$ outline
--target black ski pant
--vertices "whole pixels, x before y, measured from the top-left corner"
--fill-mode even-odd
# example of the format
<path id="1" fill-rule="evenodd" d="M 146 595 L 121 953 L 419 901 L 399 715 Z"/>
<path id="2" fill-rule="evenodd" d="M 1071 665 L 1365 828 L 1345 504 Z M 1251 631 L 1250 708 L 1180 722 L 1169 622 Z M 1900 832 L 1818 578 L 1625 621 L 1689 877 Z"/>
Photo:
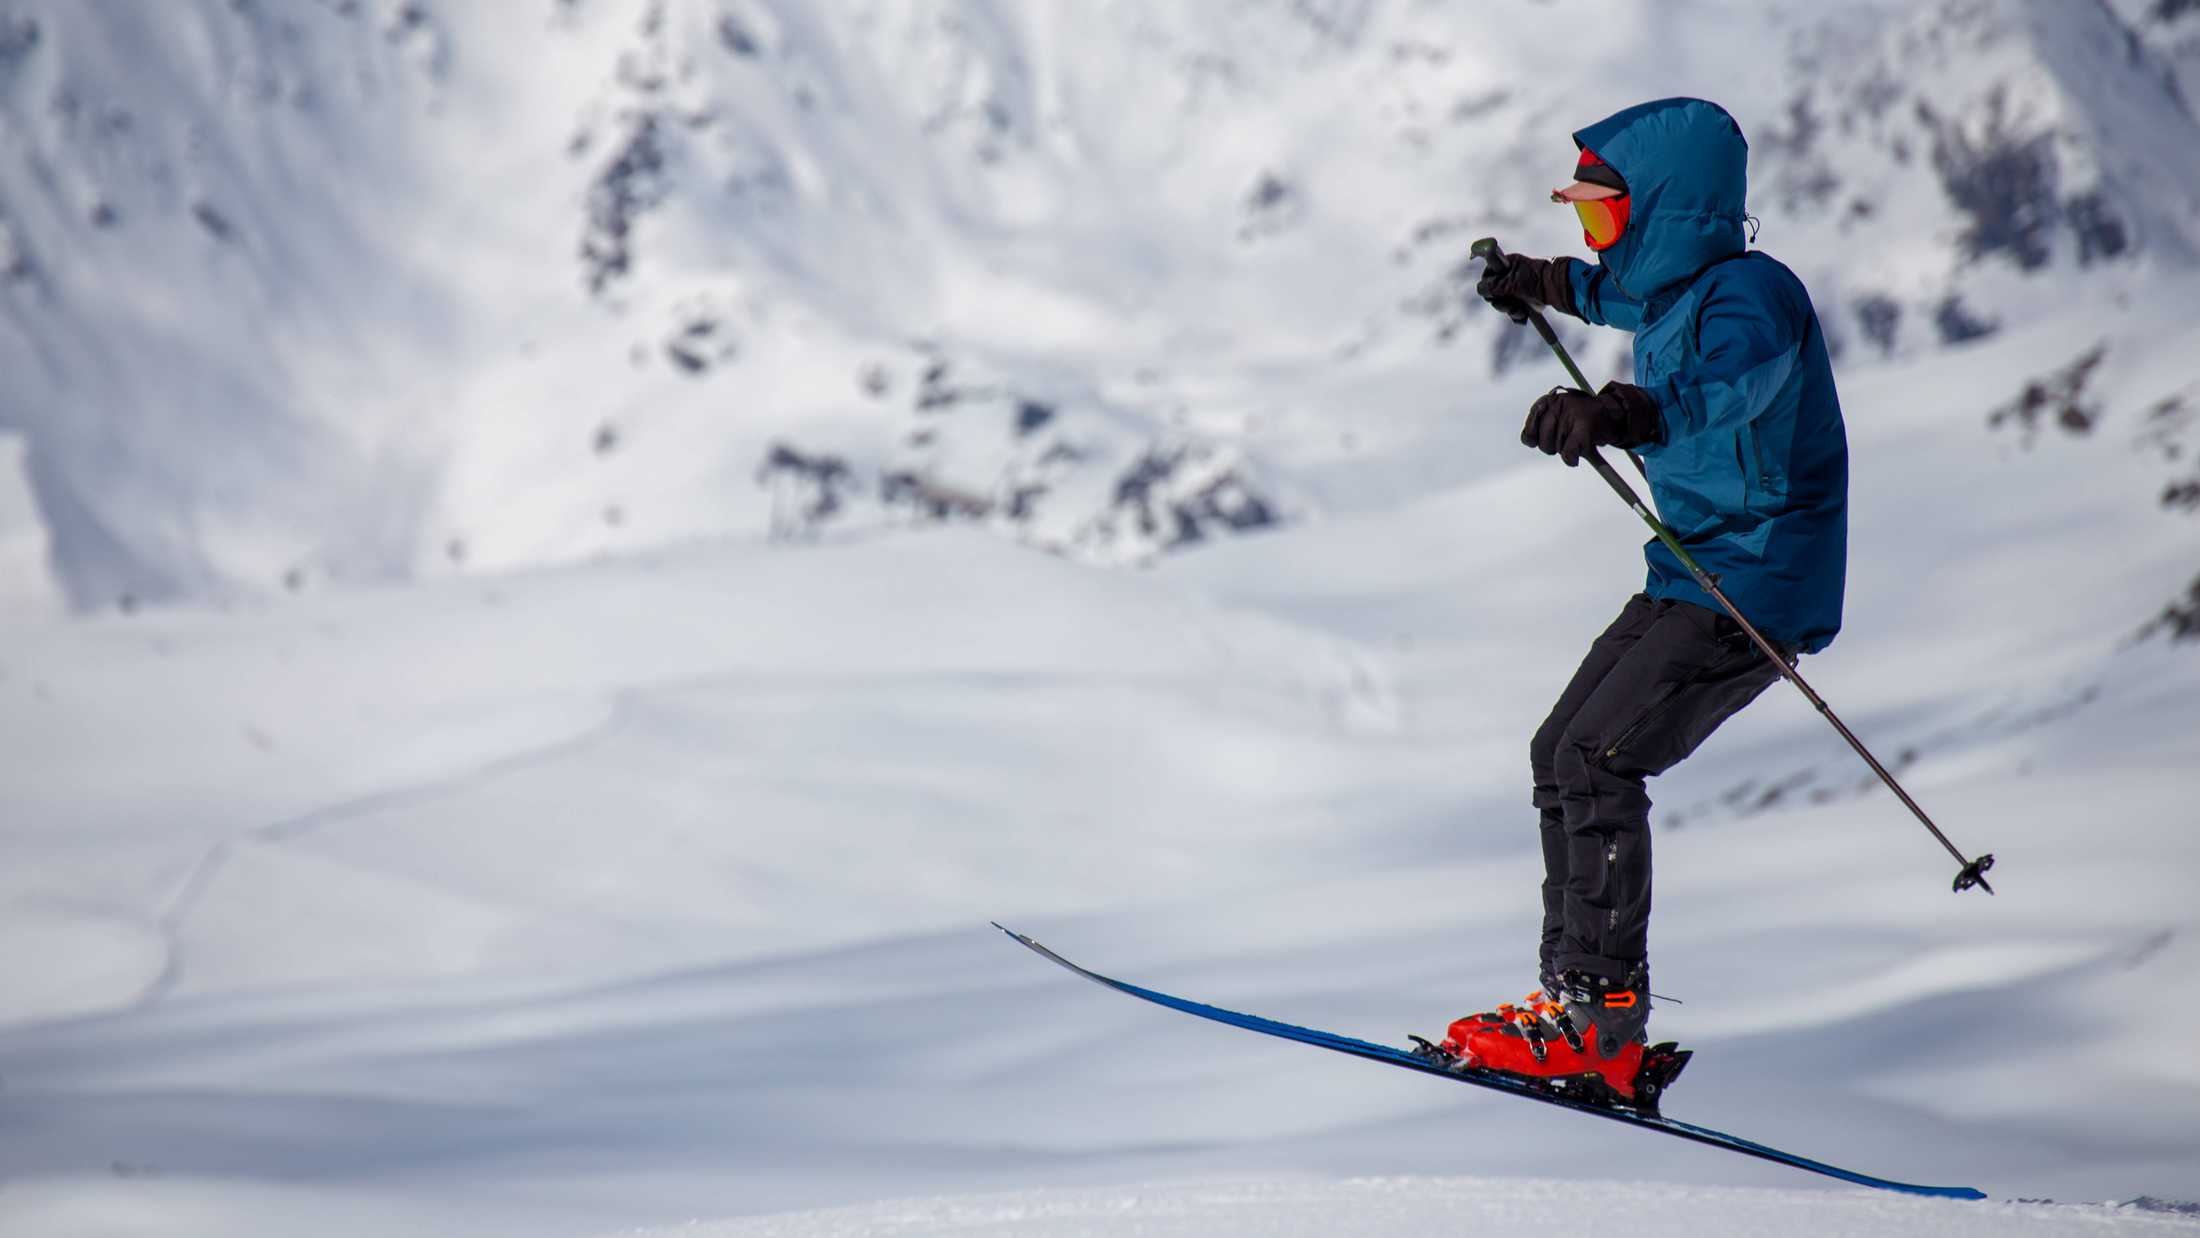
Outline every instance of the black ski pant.
<path id="1" fill-rule="evenodd" d="M 1530 745 L 1545 867 L 1540 964 L 1546 981 L 1569 969 L 1623 983 L 1634 964 L 1646 962 L 1651 893 L 1651 845 L 1646 778 L 1664 772 L 1694 751 L 1722 722 L 1745 706 L 1780 676 L 1730 616 L 1688 602 L 1636 594 L 1594 644 Z"/>

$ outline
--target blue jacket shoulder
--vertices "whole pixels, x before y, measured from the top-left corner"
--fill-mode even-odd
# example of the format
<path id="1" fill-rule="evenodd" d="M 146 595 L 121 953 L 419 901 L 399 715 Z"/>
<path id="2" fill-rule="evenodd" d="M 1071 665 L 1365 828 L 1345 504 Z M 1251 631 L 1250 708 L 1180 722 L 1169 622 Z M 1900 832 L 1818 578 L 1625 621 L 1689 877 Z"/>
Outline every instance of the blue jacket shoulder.
<path id="1" fill-rule="evenodd" d="M 1750 251 L 1713 265 L 1698 277 L 1695 286 L 1701 295 L 1699 306 L 1716 298 L 1745 298 L 1757 301 L 1800 324 L 1811 315 L 1812 307 L 1808 292 L 1800 278 L 1782 262 L 1760 251 Z"/>

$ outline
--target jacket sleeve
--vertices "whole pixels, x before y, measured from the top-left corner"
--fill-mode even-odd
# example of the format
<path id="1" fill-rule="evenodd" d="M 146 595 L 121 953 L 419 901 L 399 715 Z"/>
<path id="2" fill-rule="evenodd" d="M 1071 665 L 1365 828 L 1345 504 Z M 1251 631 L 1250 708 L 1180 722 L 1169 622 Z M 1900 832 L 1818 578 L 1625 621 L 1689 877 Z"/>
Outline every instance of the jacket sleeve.
<path id="1" fill-rule="evenodd" d="M 1739 271 L 1715 277 L 1696 311 L 1696 364 L 1673 374 L 1650 389 L 1657 400 L 1667 442 L 1715 431 L 1733 432 L 1762 414 L 1782 389 L 1798 363 L 1809 321 L 1809 303 L 1782 282 L 1749 277 L 1755 272 Z"/>
<path id="2" fill-rule="evenodd" d="M 1600 264 L 1572 260 L 1568 264 L 1573 286 L 1575 315 L 1592 324 L 1608 326 L 1632 332 L 1638 328 L 1642 319 L 1643 306 L 1619 288 Z"/>

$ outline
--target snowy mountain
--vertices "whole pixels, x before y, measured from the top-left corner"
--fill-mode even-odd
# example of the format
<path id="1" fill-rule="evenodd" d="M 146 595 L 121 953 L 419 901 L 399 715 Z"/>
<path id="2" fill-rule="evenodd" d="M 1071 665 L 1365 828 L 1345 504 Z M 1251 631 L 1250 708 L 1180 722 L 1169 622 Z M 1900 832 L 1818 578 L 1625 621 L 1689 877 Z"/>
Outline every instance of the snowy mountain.
<path id="1" fill-rule="evenodd" d="M 1641 579 L 1640 525 L 1590 478 L 1516 446 L 1521 409 L 1560 375 L 1532 335 L 1481 309 L 1467 246 L 1487 234 L 1519 253 L 1585 252 L 1547 190 L 1571 168 L 1570 130 L 1648 97 L 1716 97 L 1751 136 L 1758 243 L 1803 274 L 1838 357 L 1855 485 L 1847 626 L 1805 672 L 1964 847 L 1997 853 L 1996 896 L 1948 894 L 1944 857 L 1795 694 L 1776 689 L 1651 790 L 1658 804 L 1660 1032 L 1699 1049 L 1671 1112 L 1864 1171 L 2065 1202 L 2200 1197 L 2200 1061 L 2178 1036 L 2199 1017 L 2200 795 L 2200 7 L 2179 0 L 1742 3 L 1042 0 L 168 0 L 162 3 L 0 2 L 0 1164 L 0 1232 L 600 1234 L 708 1215 L 746 1232 L 1136 1232 L 1335 1217 L 1376 1197 L 1400 1228 L 1440 1215 L 1579 1227 L 1546 1199 L 1717 1233 L 1819 1200 L 1810 1225 L 1924 1232 L 1954 1213 L 1862 1205 L 1777 1169 L 1210 1028 L 1074 983 L 986 927 L 997 918 L 1128 980 L 1392 1044 L 1526 989 L 1537 869 L 1520 749 L 1585 644 Z M 2189 1230 L 2186 1212 L 1995 1203 L 1962 1226 Z M 1623 372 L 1627 339 L 1562 326 L 1592 377 Z"/>
<path id="2" fill-rule="evenodd" d="M 1833 339 L 1878 355 L 1926 353 L 2192 270 L 2200 236 L 2200 138 L 2180 85 L 2194 58 L 2193 14 L 2168 2 L 2125 14 L 2090 2 L 1697 6 L 1666 15 L 1580 4 L 1475 10 L 1357 3 L 1130 4 L 647 2 L 214 4 L 10 6 L 0 33 L 0 241 L 7 278 L 0 429 L 20 436 L 58 580 L 77 608 L 523 567 L 721 536 L 786 536 L 963 519 L 1104 563 L 1361 503 L 1371 455 L 1417 455 L 1481 399 L 1462 390 L 1540 355 L 1468 295 L 1467 241 L 1493 231 L 1524 252 L 1567 249 L 1569 228 L 1537 195 L 1566 170 L 1566 130 L 1644 95 L 1712 80 L 1755 141 L 1761 241 L 1806 274 Z M 1556 95 L 1529 65 L 1555 39 L 1575 77 Z M 1487 452 L 1459 442 L 1444 480 L 1474 476 Z M 1594 368 L 1623 364 L 1607 339 Z"/>

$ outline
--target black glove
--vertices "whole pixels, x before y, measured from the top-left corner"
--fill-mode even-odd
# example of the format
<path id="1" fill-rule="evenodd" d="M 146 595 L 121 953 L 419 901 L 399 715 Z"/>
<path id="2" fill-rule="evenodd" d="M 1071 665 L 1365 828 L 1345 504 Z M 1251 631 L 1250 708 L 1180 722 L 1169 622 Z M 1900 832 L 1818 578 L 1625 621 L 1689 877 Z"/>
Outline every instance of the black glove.
<path id="1" fill-rule="evenodd" d="M 1658 441 L 1662 428 L 1655 397 L 1643 388 L 1611 381 L 1596 396 L 1571 388 L 1556 388 L 1533 402 L 1520 441 L 1547 453 L 1560 455 L 1569 467 L 1578 465 L 1580 457 L 1593 447 L 1609 445 L 1631 448 Z"/>
<path id="2" fill-rule="evenodd" d="M 1577 317 L 1570 268 L 1575 259 L 1564 257 L 1547 261 L 1507 254 L 1501 261 L 1485 263 L 1485 269 L 1476 286 L 1477 293 L 1516 323 L 1524 323 L 1530 310 L 1548 307 Z"/>

